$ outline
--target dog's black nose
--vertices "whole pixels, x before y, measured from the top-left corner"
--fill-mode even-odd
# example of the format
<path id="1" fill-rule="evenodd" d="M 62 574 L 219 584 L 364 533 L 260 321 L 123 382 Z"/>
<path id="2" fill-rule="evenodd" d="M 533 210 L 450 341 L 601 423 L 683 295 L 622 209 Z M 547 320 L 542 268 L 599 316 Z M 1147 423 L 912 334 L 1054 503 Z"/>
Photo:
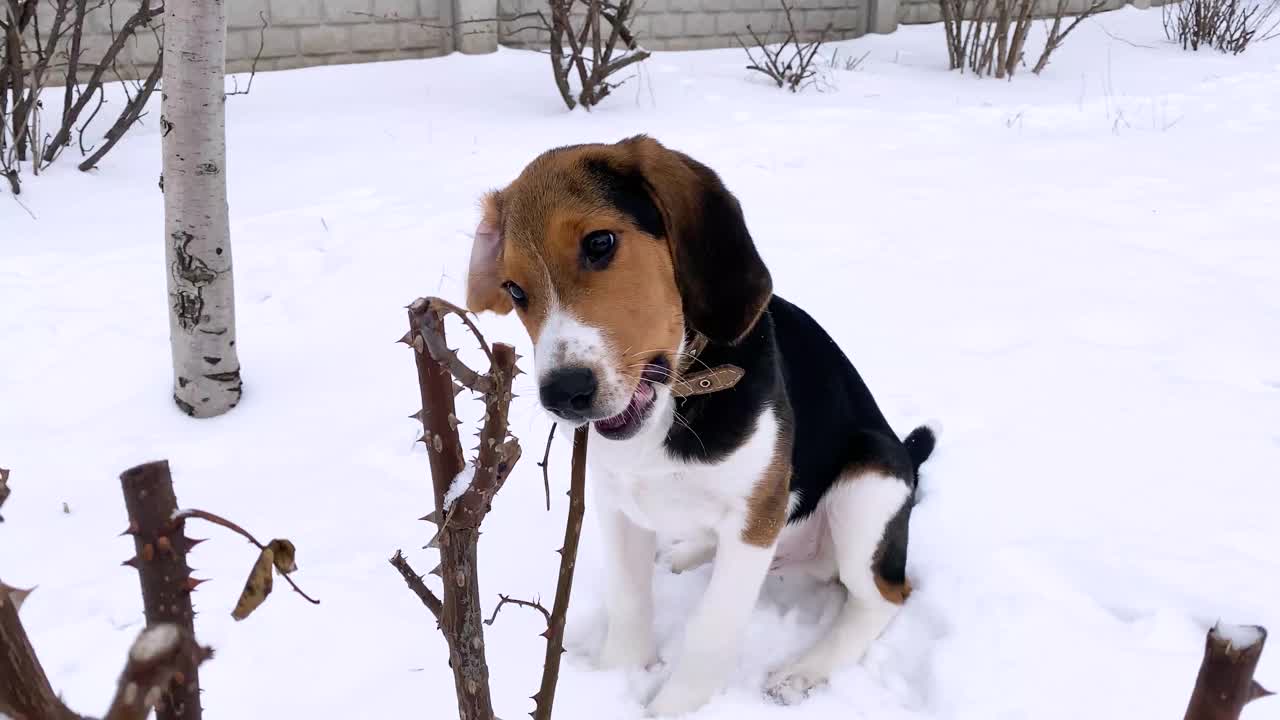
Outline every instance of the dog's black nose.
<path id="1" fill-rule="evenodd" d="M 543 406 L 551 412 L 567 420 L 582 420 L 593 404 L 597 391 L 597 382 L 594 372 L 588 368 L 567 368 L 553 371 L 540 386 L 540 399 Z"/>

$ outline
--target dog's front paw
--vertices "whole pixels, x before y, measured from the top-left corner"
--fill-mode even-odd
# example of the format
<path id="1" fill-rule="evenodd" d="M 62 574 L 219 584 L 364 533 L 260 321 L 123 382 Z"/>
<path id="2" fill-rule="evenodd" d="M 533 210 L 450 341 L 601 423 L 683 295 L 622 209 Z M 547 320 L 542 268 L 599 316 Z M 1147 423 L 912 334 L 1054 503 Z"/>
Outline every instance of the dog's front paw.
<path id="1" fill-rule="evenodd" d="M 652 634 L 636 630 L 622 630 L 611 627 L 606 634 L 606 638 L 597 662 L 598 667 L 603 670 L 645 668 L 657 661 L 657 646 Z"/>
<path id="2" fill-rule="evenodd" d="M 659 561 L 674 573 L 679 574 L 701 567 L 713 559 L 715 551 L 715 543 L 700 539 L 686 540 L 674 540 L 669 547 L 659 555 Z"/>
<path id="3" fill-rule="evenodd" d="M 812 673 L 798 668 L 790 668 L 772 673 L 766 684 L 765 693 L 779 705 L 796 705 L 803 701 L 810 695 L 812 691 L 826 684 L 827 679 L 816 673 Z"/>
<path id="4" fill-rule="evenodd" d="M 667 718 L 687 714 L 699 709 L 707 703 L 715 693 L 716 688 L 709 685 L 684 681 L 674 676 L 665 682 L 659 691 L 646 707 L 646 714 L 651 717 Z"/>

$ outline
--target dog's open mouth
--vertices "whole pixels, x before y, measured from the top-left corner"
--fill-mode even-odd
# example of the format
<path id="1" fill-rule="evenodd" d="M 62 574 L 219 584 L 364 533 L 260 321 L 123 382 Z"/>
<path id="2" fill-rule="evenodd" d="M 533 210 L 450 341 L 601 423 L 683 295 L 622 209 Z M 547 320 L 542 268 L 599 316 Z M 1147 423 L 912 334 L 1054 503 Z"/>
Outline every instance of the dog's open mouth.
<path id="1" fill-rule="evenodd" d="M 626 408 L 616 415 L 595 421 L 594 425 L 599 434 L 609 439 L 619 440 L 631 437 L 640 429 L 653 408 L 657 396 L 656 385 L 664 384 L 670 373 L 665 360 L 660 357 L 646 366 Z"/>

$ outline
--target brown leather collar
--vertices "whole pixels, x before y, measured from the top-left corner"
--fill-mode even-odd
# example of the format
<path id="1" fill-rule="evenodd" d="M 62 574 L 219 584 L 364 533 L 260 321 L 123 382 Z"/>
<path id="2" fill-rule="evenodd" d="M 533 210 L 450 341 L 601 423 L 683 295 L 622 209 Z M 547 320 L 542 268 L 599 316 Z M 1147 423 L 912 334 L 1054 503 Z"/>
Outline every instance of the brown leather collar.
<path id="1" fill-rule="evenodd" d="M 708 338 L 695 330 L 693 335 L 683 356 L 678 372 L 679 379 L 671 385 L 671 392 L 675 397 L 682 398 L 707 394 L 731 388 L 737 384 L 745 373 L 744 369 L 731 364 L 724 364 L 713 368 L 709 367 L 696 373 L 686 374 L 708 343 Z"/>

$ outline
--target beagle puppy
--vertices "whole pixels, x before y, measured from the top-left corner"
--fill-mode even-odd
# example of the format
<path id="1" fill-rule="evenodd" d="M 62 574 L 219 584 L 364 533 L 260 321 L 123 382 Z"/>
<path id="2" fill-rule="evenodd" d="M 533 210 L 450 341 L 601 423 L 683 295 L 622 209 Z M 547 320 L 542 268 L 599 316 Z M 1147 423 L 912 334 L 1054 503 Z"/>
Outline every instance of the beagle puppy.
<path id="1" fill-rule="evenodd" d="M 676 572 L 713 561 L 710 583 L 687 626 L 670 674 L 647 705 L 651 714 L 665 716 L 694 711 L 722 690 L 736 664 L 738 645 L 768 573 L 794 569 L 843 586 L 848 596 L 833 626 L 812 647 L 771 674 L 767 690 L 779 702 L 798 701 L 842 665 L 859 661 L 912 591 L 905 573 L 909 521 L 919 468 L 934 449 L 934 432 L 924 425 L 899 440 L 856 370 L 830 336 L 803 310 L 773 294 L 771 276 L 753 244 L 738 201 L 709 167 L 644 135 L 617 142 L 555 148 L 534 159 L 512 183 L 485 195 L 470 262 L 466 295 L 471 312 L 517 313 L 532 339 L 541 404 L 560 424 L 591 427 L 589 459 L 593 495 L 607 544 L 607 634 L 598 660 L 604 668 L 643 667 L 657 661 L 651 585 L 659 535 L 678 538 L 669 555 Z"/>

